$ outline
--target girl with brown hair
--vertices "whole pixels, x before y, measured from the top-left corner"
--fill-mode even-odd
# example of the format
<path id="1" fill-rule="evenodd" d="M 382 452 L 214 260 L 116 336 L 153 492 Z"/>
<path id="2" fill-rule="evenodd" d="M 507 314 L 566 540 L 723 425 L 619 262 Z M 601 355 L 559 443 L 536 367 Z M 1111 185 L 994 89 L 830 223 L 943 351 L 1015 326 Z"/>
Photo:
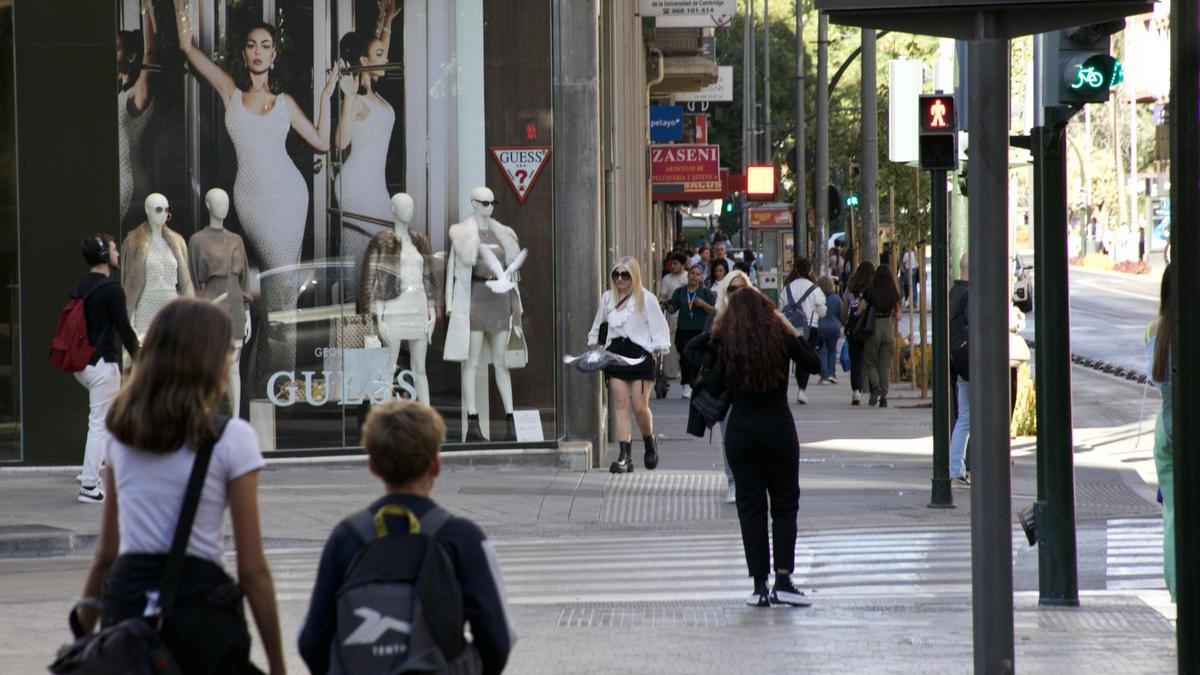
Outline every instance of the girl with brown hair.
<path id="1" fill-rule="evenodd" d="M 223 309 L 208 301 L 180 297 L 162 308 L 152 323 L 136 359 L 131 378 L 113 404 L 107 422 L 113 438 L 109 445 L 104 510 L 97 544 L 80 603 L 79 618 L 85 630 L 91 632 L 98 618 L 105 627 L 142 614 L 148 607 L 148 592 L 159 587 L 197 452 L 215 440 L 188 543 L 175 607 L 162 624 L 161 637 L 185 673 L 256 673 L 249 661 L 250 638 L 242 608 L 242 594 L 248 598 L 273 674 L 285 672 L 272 577 L 263 552 L 257 501 L 258 472 L 265 464 L 252 426 L 236 418 L 222 428 L 215 417 L 225 389 L 231 354 L 231 322 Z M 237 583 L 223 570 L 223 515 L 229 507 L 237 556 Z"/>
<path id="2" fill-rule="evenodd" d="M 714 325 L 710 346 L 716 353 L 714 368 L 705 384 L 716 397 L 727 389 L 733 398 L 726 424 L 725 449 L 737 486 L 736 502 L 749 574 L 754 579 L 754 589 L 746 604 L 762 607 L 778 604 L 807 607 L 811 603 L 789 578 L 794 569 L 794 552 L 797 535 L 799 444 L 787 398 L 789 366 L 793 361 L 799 370 L 814 374 L 820 369 L 817 355 L 799 336 L 797 329 L 761 294 L 751 289 L 728 295 L 727 306 Z M 773 589 L 768 593 L 767 580 L 770 570 L 767 525 L 768 499 L 772 523 L 775 580 Z"/>
<path id="3" fill-rule="evenodd" d="M 871 287 L 865 295 L 865 300 L 875 310 L 874 329 L 863 345 L 863 358 L 870 390 L 869 405 L 886 408 L 890 381 L 891 364 L 896 346 L 896 325 L 898 321 L 901 298 L 895 275 L 887 265 L 880 265 L 875 272 Z"/>
<path id="4" fill-rule="evenodd" d="M 860 315 L 865 309 L 863 302 L 865 294 L 870 287 L 875 273 L 875 265 L 869 261 L 863 261 L 857 267 L 848 282 L 842 306 L 843 322 L 847 329 L 846 336 L 851 366 L 852 405 L 859 405 L 862 399 L 864 368 L 863 350 L 865 341 L 854 338 L 852 329 L 854 318 Z"/>
<path id="5" fill-rule="evenodd" d="M 1163 505 L 1163 561 L 1165 582 L 1173 603 L 1176 598 L 1176 571 L 1174 505 L 1173 404 L 1171 382 L 1172 358 L 1171 342 L 1173 318 L 1172 267 L 1170 263 L 1164 271 L 1160 287 L 1160 307 L 1156 320 L 1147 327 L 1146 333 L 1151 379 L 1161 393 L 1162 404 L 1154 430 L 1154 459 Z"/>

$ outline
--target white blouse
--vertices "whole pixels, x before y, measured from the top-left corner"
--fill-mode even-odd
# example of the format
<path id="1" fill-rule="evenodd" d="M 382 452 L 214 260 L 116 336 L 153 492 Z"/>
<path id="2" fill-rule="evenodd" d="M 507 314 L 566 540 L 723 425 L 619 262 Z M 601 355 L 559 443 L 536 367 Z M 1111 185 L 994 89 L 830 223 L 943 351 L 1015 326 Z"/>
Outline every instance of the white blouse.
<path id="1" fill-rule="evenodd" d="M 661 310 L 657 297 L 652 292 L 642 289 L 645 312 L 638 312 L 636 300 L 631 298 L 619 309 L 615 308 L 616 302 L 610 290 L 603 294 L 588 336 L 588 344 L 597 344 L 600 325 L 607 320 L 608 329 L 605 347 L 618 337 L 626 338 L 651 353 L 656 352 L 664 353 L 670 350 L 670 332 L 666 319 Z"/>

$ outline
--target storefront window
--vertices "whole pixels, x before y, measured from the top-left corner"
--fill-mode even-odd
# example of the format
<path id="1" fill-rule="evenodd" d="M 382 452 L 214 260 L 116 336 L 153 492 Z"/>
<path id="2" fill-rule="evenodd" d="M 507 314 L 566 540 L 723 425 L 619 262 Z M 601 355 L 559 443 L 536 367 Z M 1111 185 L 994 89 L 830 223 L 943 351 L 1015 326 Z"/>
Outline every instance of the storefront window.
<path id="1" fill-rule="evenodd" d="M 426 400 L 446 416 L 450 444 L 532 442 L 557 438 L 554 268 L 553 181 L 549 178 L 551 111 L 549 3 L 522 2 L 528 13 L 497 0 L 121 0 L 119 43 L 153 45 L 152 58 L 128 57 L 123 62 L 121 137 L 122 197 L 126 243 L 139 246 L 146 196 L 159 192 L 173 207 L 169 227 L 188 243 L 189 269 L 197 294 L 225 304 L 241 333 L 236 412 L 253 423 L 265 451 L 302 451 L 356 447 L 362 419 L 372 403 L 394 396 Z M 144 292 L 130 307 L 146 324 L 155 307 Z M 158 299 L 179 292 L 168 283 Z M 147 274 L 127 267 L 126 277 Z M 538 81 L 518 84 L 521 75 Z"/>

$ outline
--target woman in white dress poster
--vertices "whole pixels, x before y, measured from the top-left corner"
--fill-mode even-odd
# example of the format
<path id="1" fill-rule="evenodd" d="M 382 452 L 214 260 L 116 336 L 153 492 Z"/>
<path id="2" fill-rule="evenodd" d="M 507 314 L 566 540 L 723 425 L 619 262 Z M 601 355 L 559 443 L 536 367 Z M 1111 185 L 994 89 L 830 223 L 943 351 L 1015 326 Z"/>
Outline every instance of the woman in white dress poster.
<path id="1" fill-rule="evenodd" d="M 335 68 L 328 69 L 316 122 L 310 121 L 291 95 L 271 91 L 270 74 L 278 57 L 275 27 L 266 23 L 255 24 L 246 31 L 241 42 L 241 64 L 232 76 L 210 59 L 195 43 L 187 0 L 175 0 L 177 26 L 180 47 L 192 68 L 215 89 L 226 110 L 225 125 L 233 144 L 237 159 L 237 172 L 234 187 L 234 203 L 240 223 L 258 257 L 259 265 L 265 270 L 300 262 L 309 205 L 308 185 L 288 154 L 285 143 L 289 131 L 294 130 L 319 154 L 329 151 L 329 100 L 336 82 Z"/>
<path id="2" fill-rule="evenodd" d="M 359 219 L 355 215 L 364 216 L 390 222 L 392 217 L 389 192 L 385 172 L 387 157 L 396 116 L 393 106 L 375 89 L 375 84 L 385 73 L 381 68 L 341 76 L 339 84 L 343 97 L 334 141 L 339 152 L 350 150 L 335 181 L 335 193 L 343 213 L 342 257 L 359 261 L 373 235 L 392 227 Z M 339 43 L 339 54 L 345 63 L 361 67 L 382 66 L 388 62 L 393 23 L 399 14 L 395 0 L 380 0 L 378 18 L 373 32 L 358 31 L 345 34 Z"/>
<path id="3" fill-rule="evenodd" d="M 116 56 L 118 64 L 118 157 L 120 196 L 120 218 L 124 221 L 142 222 L 142 201 L 149 193 L 145 157 L 144 137 L 153 118 L 155 93 L 153 86 L 156 36 L 154 9 L 151 0 L 140 0 L 141 30 L 119 31 L 116 38 Z"/>

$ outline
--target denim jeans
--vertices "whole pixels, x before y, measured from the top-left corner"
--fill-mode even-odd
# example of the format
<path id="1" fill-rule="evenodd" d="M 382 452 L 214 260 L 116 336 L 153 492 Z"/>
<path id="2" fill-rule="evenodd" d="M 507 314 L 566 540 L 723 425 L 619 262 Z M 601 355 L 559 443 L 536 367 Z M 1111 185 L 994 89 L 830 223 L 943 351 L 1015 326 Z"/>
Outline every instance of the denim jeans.
<path id="1" fill-rule="evenodd" d="M 838 348 L 838 344 L 840 331 L 834 330 L 822 330 L 820 336 L 820 347 L 818 351 L 818 355 L 821 363 L 819 375 L 821 379 L 828 379 L 836 376 L 837 361 L 840 355 Z"/>
<path id="2" fill-rule="evenodd" d="M 965 476 L 964 456 L 970 432 L 970 406 L 969 383 L 960 377 L 955 377 L 956 385 L 958 412 L 954 425 L 950 443 L 950 458 L 949 473 L 951 479 Z"/>

